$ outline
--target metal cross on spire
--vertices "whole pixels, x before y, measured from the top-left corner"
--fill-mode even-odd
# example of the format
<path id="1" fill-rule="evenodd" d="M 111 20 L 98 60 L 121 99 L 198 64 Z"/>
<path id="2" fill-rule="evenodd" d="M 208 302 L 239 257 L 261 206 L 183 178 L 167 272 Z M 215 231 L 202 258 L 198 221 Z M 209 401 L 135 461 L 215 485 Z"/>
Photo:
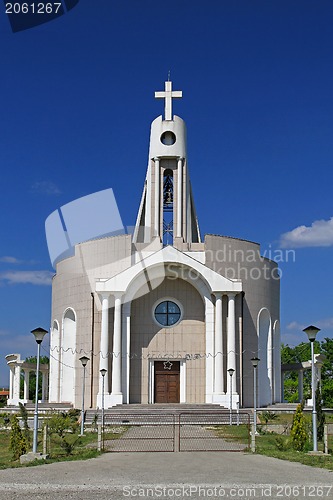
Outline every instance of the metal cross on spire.
<path id="1" fill-rule="evenodd" d="M 175 98 L 182 98 L 182 91 L 172 91 L 172 82 L 170 81 L 166 81 L 165 84 L 165 91 L 161 91 L 155 92 L 155 98 L 159 99 L 161 98 L 165 99 L 165 120 L 172 120 L 172 99 Z"/>

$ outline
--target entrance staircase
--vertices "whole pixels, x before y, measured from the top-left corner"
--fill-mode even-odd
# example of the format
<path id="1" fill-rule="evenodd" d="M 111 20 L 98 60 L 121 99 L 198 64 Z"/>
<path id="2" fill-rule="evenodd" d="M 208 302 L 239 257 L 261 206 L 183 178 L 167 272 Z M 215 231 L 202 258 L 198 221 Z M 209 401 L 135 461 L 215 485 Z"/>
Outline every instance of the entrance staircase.
<path id="1" fill-rule="evenodd" d="M 105 420 L 108 421 L 108 415 L 111 419 L 114 416 L 123 416 L 127 418 L 134 416 L 142 417 L 147 415 L 151 416 L 168 415 L 178 415 L 182 413 L 191 413 L 196 414 L 201 412 L 205 413 L 227 411 L 227 409 L 217 404 L 168 404 L 159 403 L 155 404 L 128 404 L 118 405 L 104 410 Z M 91 424 L 96 418 L 96 414 L 100 419 L 101 413 L 101 409 L 87 409 L 85 419 L 86 424 Z"/>

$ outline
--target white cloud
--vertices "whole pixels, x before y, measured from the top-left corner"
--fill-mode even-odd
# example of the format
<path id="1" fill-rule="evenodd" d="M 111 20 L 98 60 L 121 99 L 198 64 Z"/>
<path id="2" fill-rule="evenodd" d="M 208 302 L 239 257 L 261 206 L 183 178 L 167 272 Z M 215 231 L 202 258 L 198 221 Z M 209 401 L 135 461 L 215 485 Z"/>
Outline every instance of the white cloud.
<path id="1" fill-rule="evenodd" d="M 9 284 L 22 284 L 45 285 L 51 285 L 52 279 L 54 273 L 49 271 L 39 270 L 34 271 L 7 271 L 0 274 L 0 281 L 5 282 Z"/>
<path id="2" fill-rule="evenodd" d="M 302 342 L 306 342 L 307 340 L 306 334 L 302 331 L 310 324 L 302 324 L 296 321 L 293 321 L 286 325 L 285 332 L 282 333 L 281 338 L 282 342 L 291 346 L 296 346 Z M 320 340 L 324 339 L 326 337 L 331 337 L 333 329 L 333 316 L 328 318 L 321 319 L 313 321 L 313 324 L 321 330 L 318 335 L 317 339 Z"/>
<path id="3" fill-rule="evenodd" d="M 2 329 L 0 329 L 0 357 L 1 361 L 0 366 L 0 388 L 5 387 L 9 388 L 9 369 L 5 360 L 5 356 L 9 354 L 21 354 L 21 359 L 25 359 L 28 356 L 36 356 L 36 344 L 32 335 L 29 331 L 21 333 Z M 47 344 L 44 340 L 45 345 L 42 344 L 42 355 L 49 354 L 43 350 L 47 348 Z"/>
<path id="4" fill-rule="evenodd" d="M 35 346 L 34 341 L 32 334 L 31 336 L 28 330 L 26 334 L 16 334 L 7 330 L 0 330 L 1 347 L 1 351 L 6 353 L 5 355 L 12 353 L 21 353 L 24 358 L 25 353 L 30 352 L 34 353 L 33 351 Z"/>
<path id="5" fill-rule="evenodd" d="M 289 331 L 296 331 L 294 330 L 302 331 L 306 326 L 301 324 L 296 321 L 294 321 L 290 323 L 285 328 Z"/>
<path id="6" fill-rule="evenodd" d="M 0 257 L 0 262 L 4 263 L 15 264 L 20 264 L 21 262 L 20 260 L 12 256 L 2 256 L 4 257 Z"/>
<path id="7" fill-rule="evenodd" d="M 333 216 L 328 220 L 318 220 L 313 222 L 309 227 L 303 225 L 281 235 L 280 240 L 280 244 L 282 248 L 299 247 L 326 247 L 333 246 Z"/>
<path id="8" fill-rule="evenodd" d="M 333 328 L 333 318 L 329 318 L 321 320 L 320 320 L 315 323 L 317 327 L 323 330 L 332 330 Z"/>
<path id="9" fill-rule="evenodd" d="M 32 184 L 31 189 L 32 193 L 37 193 L 49 195 L 57 195 L 61 194 L 61 190 L 53 182 L 49 181 L 40 181 Z"/>
<path id="10" fill-rule="evenodd" d="M 293 347 L 298 345 L 302 342 L 306 342 L 306 335 L 304 334 L 302 335 L 298 332 L 293 332 L 295 333 L 282 333 L 281 336 L 281 341 L 286 345 L 290 345 L 288 346 Z M 303 336 L 303 335 L 304 335 L 304 339 Z"/>
<path id="11" fill-rule="evenodd" d="M 329 330 L 333 329 L 333 317 L 321 319 L 314 321 L 314 325 L 322 330 Z M 293 321 L 286 326 L 286 330 L 291 331 L 303 331 L 308 325 L 301 324 L 296 321 Z"/>

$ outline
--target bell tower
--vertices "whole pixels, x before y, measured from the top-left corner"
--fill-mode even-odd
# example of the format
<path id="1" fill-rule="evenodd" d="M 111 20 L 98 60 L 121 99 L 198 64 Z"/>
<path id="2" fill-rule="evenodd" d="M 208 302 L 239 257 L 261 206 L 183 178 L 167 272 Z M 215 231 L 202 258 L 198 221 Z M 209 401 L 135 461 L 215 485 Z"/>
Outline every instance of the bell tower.
<path id="1" fill-rule="evenodd" d="M 188 170 L 186 140 L 186 129 L 185 122 L 180 118 L 172 113 L 172 106 L 173 98 L 182 98 L 182 91 L 172 91 L 172 82 L 168 80 L 165 84 L 165 91 L 155 92 L 155 99 L 165 99 L 165 115 L 157 117 L 152 123 L 151 127 L 148 166 L 146 177 L 133 238 L 134 243 L 148 243 L 158 238 L 163 245 L 170 245 L 200 243 L 201 239 L 193 198 Z"/>

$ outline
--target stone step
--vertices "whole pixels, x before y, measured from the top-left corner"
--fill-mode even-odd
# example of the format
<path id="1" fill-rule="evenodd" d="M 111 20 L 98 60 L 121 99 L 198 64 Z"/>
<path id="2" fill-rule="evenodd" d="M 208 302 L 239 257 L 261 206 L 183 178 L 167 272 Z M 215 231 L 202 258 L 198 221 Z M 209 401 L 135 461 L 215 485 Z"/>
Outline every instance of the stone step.
<path id="1" fill-rule="evenodd" d="M 137 416 L 138 418 L 146 416 L 152 417 L 162 415 L 178 415 L 181 413 L 189 413 L 198 414 L 205 413 L 207 414 L 215 412 L 227 412 L 227 409 L 216 404 L 176 404 L 178 405 L 170 404 L 132 404 L 126 405 L 118 405 L 104 410 L 105 419 L 106 421 L 113 416 L 126 417 L 132 417 Z M 88 424 L 93 422 L 97 414 L 100 419 L 101 413 L 101 409 L 89 409 L 86 411 L 85 422 Z"/>
<path id="2" fill-rule="evenodd" d="M 73 405 L 69 403 L 50 403 L 44 402 L 38 404 L 38 408 L 39 412 L 44 413 L 48 411 L 67 411 L 73 409 Z M 26 403 L 24 406 L 28 412 L 33 412 L 35 408 L 35 404 L 33 403 Z M 9 406 L 11 407 L 6 407 L 12 411 L 19 411 L 19 406 Z"/>

